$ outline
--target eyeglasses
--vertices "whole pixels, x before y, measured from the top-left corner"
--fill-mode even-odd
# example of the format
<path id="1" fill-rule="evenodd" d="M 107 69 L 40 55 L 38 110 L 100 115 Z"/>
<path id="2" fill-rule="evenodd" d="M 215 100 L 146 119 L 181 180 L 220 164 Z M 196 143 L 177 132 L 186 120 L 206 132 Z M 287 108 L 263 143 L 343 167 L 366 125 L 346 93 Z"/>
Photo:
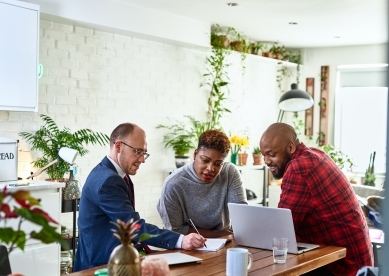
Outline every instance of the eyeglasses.
<path id="1" fill-rule="evenodd" d="M 118 141 L 121 143 L 133 149 L 135 153 L 135 156 L 138 158 L 142 156 L 142 154 L 145 160 L 151 155 L 146 152 L 144 152 L 144 151 L 133 147 L 125 143 L 126 142 Z"/>

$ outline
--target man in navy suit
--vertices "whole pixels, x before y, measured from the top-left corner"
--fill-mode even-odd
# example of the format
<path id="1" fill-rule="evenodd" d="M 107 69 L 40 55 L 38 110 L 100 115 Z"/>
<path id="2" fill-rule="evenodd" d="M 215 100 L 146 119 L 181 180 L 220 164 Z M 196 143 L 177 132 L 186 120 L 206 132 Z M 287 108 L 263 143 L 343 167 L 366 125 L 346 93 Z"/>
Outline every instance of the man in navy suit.
<path id="1" fill-rule="evenodd" d="M 135 210 L 134 192 L 131 180 L 128 175 L 135 175 L 140 166 L 148 157 L 146 135 L 143 129 L 132 123 L 123 123 L 114 129 L 110 138 L 110 152 L 90 173 L 84 185 L 80 201 L 78 224 L 79 237 L 76 255 L 74 271 L 86 269 L 108 263 L 111 252 L 120 243 L 112 234 L 113 225 L 109 222 L 119 219 L 126 222 L 130 219 L 138 220 L 141 225 L 138 234 L 146 233 L 158 235 L 156 237 L 146 240 L 145 244 L 167 249 L 182 248 L 187 250 L 202 247 L 207 239 L 197 234 L 189 234 L 184 236 L 172 231 L 161 229 L 154 225 L 146 223 Z M 134 243 L 139 241 L 134 239 Z"/>

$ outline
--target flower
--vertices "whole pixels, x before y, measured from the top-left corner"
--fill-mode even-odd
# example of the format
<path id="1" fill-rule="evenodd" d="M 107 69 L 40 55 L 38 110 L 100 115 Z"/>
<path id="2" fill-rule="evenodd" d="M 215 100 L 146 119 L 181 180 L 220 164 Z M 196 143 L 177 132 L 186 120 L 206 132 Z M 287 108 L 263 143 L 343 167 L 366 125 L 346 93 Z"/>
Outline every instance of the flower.
<path id="1" fill-rule="evenodd" d="M 40 200 L 31 196 L 29 191 L 22 190 L 18 190 L 14 192 L 9 192 L 6 185 L 0 193 L 0 220 L 6 226 L 8 219 L 20 219 L 17 225 L 17 229 L 10 227 L 0 227 L 0 241 L 5 244 L 9 245 L 9 254 L 16 247 L 24 251 L 24 249 L 27 239 L 36 239 L 41 241 L 46 244 L 55 242 L 59 242 L 63 247 L 68 248 L 68 246 L 62 238 L 61 234 L 57 233 L 57 227 L 50 225 L 50 223 L 58 225 L 58 222 L 51 218 L 48 213 L 37 207 L 40 205 Z M 39 232 L 33 231 L 27 233 L 20 229 L 23 221 L 29 221 L 32 223 L 42 226 L 41 230 Z"/>
<path id="2" fill-rule="evenodd" d="M 243 136 L 233 135 L 235 136 L 233 136 L 229 138 L 231 144 L 231 154 L 238 154 L 243 146 L 244 147 L 250 146 L 249 145 L 249 141 L 247 137 Z"/>

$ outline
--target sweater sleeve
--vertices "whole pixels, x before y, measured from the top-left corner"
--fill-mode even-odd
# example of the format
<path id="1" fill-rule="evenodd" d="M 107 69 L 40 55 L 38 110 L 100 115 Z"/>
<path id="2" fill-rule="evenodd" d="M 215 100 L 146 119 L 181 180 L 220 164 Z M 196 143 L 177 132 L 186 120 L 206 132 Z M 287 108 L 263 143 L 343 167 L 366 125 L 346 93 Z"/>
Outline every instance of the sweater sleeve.
<path id="1" fill-rule="evenodd" d="M 229 175 L 228 179 L 232 179 L 228 182 L 228 191 L 227 202 L 247 204 L 246 196 L 241 175 L 237 168 L 232 164 L 227 162 L 226 166 L 228 163 L 228 175 Z"/>
<path id="2" fill-rule="evenodd" d="M 175 177 L 169 177 L 165 182 L 162 190 L 162 194 L 157 205 L 157 209 L 159 213 L 165 228 L 185 235 L 188 233 L 189 227 L 185 222 L 186 221 L 185 216 L 187 216 L 185 209 L 185 203 L 181 201 L 185 200 L 180 197 L 175 188 L 179 183 L 181 181 L 179 176 Z"/>

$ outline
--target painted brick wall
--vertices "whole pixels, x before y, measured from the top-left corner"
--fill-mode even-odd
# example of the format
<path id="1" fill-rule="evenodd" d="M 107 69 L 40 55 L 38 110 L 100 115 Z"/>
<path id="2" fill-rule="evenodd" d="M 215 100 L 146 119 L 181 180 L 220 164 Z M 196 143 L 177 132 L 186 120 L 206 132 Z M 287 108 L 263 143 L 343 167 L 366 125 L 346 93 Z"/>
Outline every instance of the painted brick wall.
<path id="1" fill-rule="evenodd" d="M 40 61 L 44 66 L 44 73 L 39 85 L 39 113 L 0 111 L 0 135 L 19 140 L 19 176 L 24 178 L 37 169 L 32 168 L 30 162 L 38 156 L 39 152 L 32 152 L 30 146 L 17 135 L 22 131 L 32 132 L 38 130 L 42 122 L 38 114 L 46 114 L 53 118 L 60 128 L 67 127 L 74 131 L 83 128 L 87 128 L 108 134 L 120 123 L 129 121 L 137 124 L 144 128 L 148 136 L 148 151 L 152 155 L 133 178 L 135 184 L 137 209 L 148 222 L 161 225 L 161 221 L 155 207 L 159 198 L 163 181 L 166 176 L 166 169 L 174 166 L 174 158 L 172 150 L 164 148 L 162 142 L 164 131 L 154 128 L 159 124 L 169 124 L 170 120 L 181 120 L 183 115 L 191 115 L 199 119 L 204 119 L 207 106 L 207 89 L 199 85 L 204 82 L 202 75 L 206 73 L 205 62 L 209 49 L 198 50 L 180 47 L 99 30 L 41 20 L 40 41 Z M 260 63 L 256 57 L 248 57 L 245 62 L 245 73 L 243 74 L 240 54 L 233 53 L 229 58 L 231 65 L 228 70 L 231 81 L 228 106 L 233 112 L 222 120 L 227 134 L 249 134 L 253 146 L 258 143 L 260 135 L 267 126 L 276 120 L 277 113 L 276 102 L 279 96 L 276 87 L 276 63 Z M 90 171 L 108 152 L 108 147 L 89 146 L 90 153 L 75 160 L 79 167 L 78 179 L 82 185 Z M 71 214 L 64 215 L 65 224 L 71 223 Z M 38 179 L 46 179 L 43 173 Z"/>

